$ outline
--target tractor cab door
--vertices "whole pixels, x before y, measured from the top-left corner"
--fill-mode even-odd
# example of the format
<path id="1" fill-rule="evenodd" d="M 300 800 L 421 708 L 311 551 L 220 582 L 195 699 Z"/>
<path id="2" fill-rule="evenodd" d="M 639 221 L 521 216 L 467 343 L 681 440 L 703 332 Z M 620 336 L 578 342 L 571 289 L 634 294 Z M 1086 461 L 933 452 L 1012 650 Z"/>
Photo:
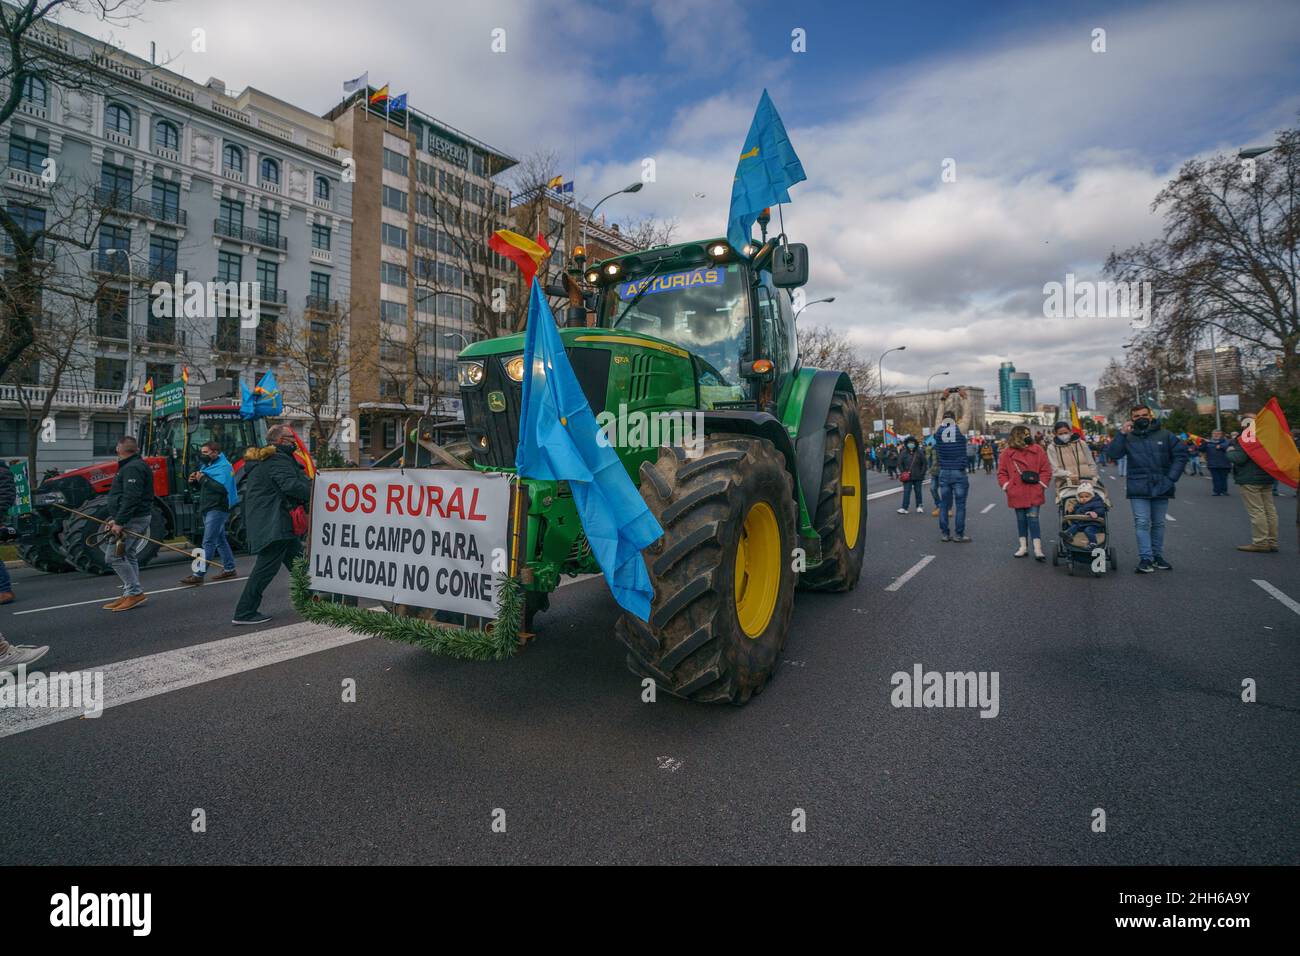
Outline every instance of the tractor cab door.
<path id="1" fill-rule="evenodd" d="M 796 351 L 794 333 L 794 321 L 789 292 L 774 285 L 770 271 L 760 270 L 758 280 L 755 285 L 756 305 L 756 340 L 758 345 L 753 358 L 766 358 L 773 363 L 772 395 L 779 395 L 795 364 Z"/>

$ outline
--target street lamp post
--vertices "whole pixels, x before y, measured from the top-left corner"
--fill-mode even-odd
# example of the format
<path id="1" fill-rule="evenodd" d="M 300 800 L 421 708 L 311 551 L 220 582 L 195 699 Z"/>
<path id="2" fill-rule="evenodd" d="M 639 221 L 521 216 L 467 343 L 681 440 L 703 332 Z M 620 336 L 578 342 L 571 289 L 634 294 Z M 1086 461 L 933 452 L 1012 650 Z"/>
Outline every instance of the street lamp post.
<path id="1" fill-rule="evenodd" d="M 948 371 L 941 372 L 932 374 L 927 380 L 925 391 L 926 395 L 929 395 L 933 378 L 943 376 L 947 376 L 951 373 Z M 931 421 L 933 421 L 933 415 L 930 415 Z"/>
<path id="2" fill-rule="evenodd" d="M 885 403 L 885 392 L 883 378 L 883 358 L 892 352 L 905 350 L 906 346 L 900 346 L 889 349 L 882 353 L 878 360 L 878 375 L 880 394 L 881 427 L 882 433 L 886 426 Z"/>
<path id="3" fill-rule="evenodd" d="M 833 303 L 835 299 L 834 295 L 807 303 L 795 312 L 794 317 L 796 322 L 801 312 L 815 304 L 824 303 Z"/>
<path id="4" fill-rule="evenodd" d="M 638 181 L 612 193 L 604 197 L 595 204 L 583 222 L 582 243 L 584 250 L 587 244 L 587 226 L 594 217 L 595 213 L 605 201 L 617 195 L 625 193 L 635 193 L 639 191 L 643 188 L 643 182 Z"/>

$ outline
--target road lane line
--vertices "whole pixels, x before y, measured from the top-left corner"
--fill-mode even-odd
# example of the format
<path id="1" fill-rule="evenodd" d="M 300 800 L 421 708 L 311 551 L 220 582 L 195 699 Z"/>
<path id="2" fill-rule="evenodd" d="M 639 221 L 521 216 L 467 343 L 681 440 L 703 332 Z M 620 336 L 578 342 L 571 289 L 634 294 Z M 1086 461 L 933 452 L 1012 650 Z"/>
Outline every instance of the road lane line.
<path id="1" fill-rule="evenodd" d="M 996 503 L 990 503 L 983 508 L 980 513 L 985 514 L 987 513 L 995 507 Z"/>
<path id="2" fill-rule="evenodd" d="M 1171 515 L 1170 516 L 1167 512 L 1166 514 L 1166 518 L 1168 521 L 1175 522 L 1177 521 L 1177 519 Z"/>
<path id="3" fill-rule="evenodd" d="M 870 500 L 894 494 L 902 493 L 903 487 L 901 484 L 897 486 L 889 489 L 868 494 L 867 498 Z"/>
<path id="4" fill-rule="evenodd" d="M 1295 601 L 1283 592 L 1265 580 L 1259 579 L 1252 579 L 1254 583 L 1285 606 L 1300 616 L 1300 602 Z"/>
<path id="5" fill-rule="evenodd" d="M 36 608 L 13 612 L 13 616 L 17 616 L 67 608 L 107 602 L 122 597 L 120 593 L 116 595 L 83 601 L 40 608 Z M 246 580 L 246 576 L 220 580 L 216 580 L 200 585 L 183 585 L 175 587 L 143 592 L 148 595 L 167 593 L 183 590 L 189 590 L 201 587 L 209 587 L 221 584 L 232 583 Z"/>
<path id="6" fill-rule="evenodd" d="M 884 589 L 888 592 L 893 592 L 897 591 L 931 562 L 935 559 L 935 555 L 926 555 L 906 572 L 893 581 L 890 585 Z"/>
<path id="7" fill-rule="evenodd" d="M 371 636 L 306 622 L 247 633 L 206 643 L 85 669 L 83 673 L 103 672 L 103 709 L 157 696 L 240 673 L 365 640 Z M 0 708 L 0 739 L 61 721 L 83 717 L 84 710 L 73 708 Z"/>

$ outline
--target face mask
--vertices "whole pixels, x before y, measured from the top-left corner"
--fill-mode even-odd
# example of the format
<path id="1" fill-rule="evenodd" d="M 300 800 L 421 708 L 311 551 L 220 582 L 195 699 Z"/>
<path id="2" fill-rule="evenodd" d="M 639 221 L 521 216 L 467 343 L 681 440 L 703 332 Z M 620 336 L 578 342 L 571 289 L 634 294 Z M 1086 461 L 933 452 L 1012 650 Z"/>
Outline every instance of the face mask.
<path id="1" fill-rule="evenodd" d="M 906 448 L 910 451 L 914 451 L 917 447 L 914 443 L 908 442 Z"/>
<path id="2" fill-rule="evenodd" d="M 1148 430 L 1151 424 L 1151 419 L 1140 418 L 1133 421 L 1134 430 L 1139 431 L 1144 431 Z"/>
<path id="3" fill-rule="evenodd" d="M 1068 434 L 1059 434 L 1055 436 L 1055 441 L 1060 444 L 1065 444 L 1069 442 L 1071 436 Z"/>

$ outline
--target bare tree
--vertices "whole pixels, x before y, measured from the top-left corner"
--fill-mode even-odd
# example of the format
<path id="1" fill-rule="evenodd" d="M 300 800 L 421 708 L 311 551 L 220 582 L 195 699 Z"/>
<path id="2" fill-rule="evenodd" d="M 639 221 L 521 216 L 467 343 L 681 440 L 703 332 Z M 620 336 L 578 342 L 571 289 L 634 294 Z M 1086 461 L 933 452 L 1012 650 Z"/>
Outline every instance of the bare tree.
<path id="1" fill-rule="evenodd" d="M 309 431 L 319 450 L 330 447 L 340 424 L 340 418 L 330 412 L 339 408 L 344 384 L 351 372 L 349 329 L 349 311 L 321 302 L 318 307 L 291 313 L 280 320 L 272 352 L 283 368 L 282 388 L 292 404 L 300 404 L 307 412 L 310 419 Z"/>
<path id="2" fill-rule="evenodd" d="M 1105 272 L 1124 282 L 1148 282 L 1155 294 L 1150 323 L 1143 338 L 1185 351 L 1194 348 L 1206 328 L 1217 329 L 1220 342 L 1237 344 L 1259 356 L 1276 357 L 1284 385 L 1300 386 L 1300 128 L 1281 131 L 1276 147 L 1254 160 L 1222 155 L 1206 160 L 1189 160 L 1155 198 L 1151 208 L 1164 213 L 1163 237 L 1110 255 Z"/>
<path id="3" fill-rule="evenodd" d="M 845 333 L 829 326 L 820 325 L 798 330 L 797 336 L 800 356 L 803 366 L 844 371 L 848 376 L 860 398 L 873 395 L 876 391 L 876 369 L 863 350 L 851 342 Z"/>
<path id="4" fill-rule="evenodd" d="M 628 220 L 619 231 L 637 249 L 647 249 L 655 246 L 671 244 L 678 228 L 678 222 L 676 218 L 661 219 L 654 216 L 648 216 L 638 219 Z"/>

